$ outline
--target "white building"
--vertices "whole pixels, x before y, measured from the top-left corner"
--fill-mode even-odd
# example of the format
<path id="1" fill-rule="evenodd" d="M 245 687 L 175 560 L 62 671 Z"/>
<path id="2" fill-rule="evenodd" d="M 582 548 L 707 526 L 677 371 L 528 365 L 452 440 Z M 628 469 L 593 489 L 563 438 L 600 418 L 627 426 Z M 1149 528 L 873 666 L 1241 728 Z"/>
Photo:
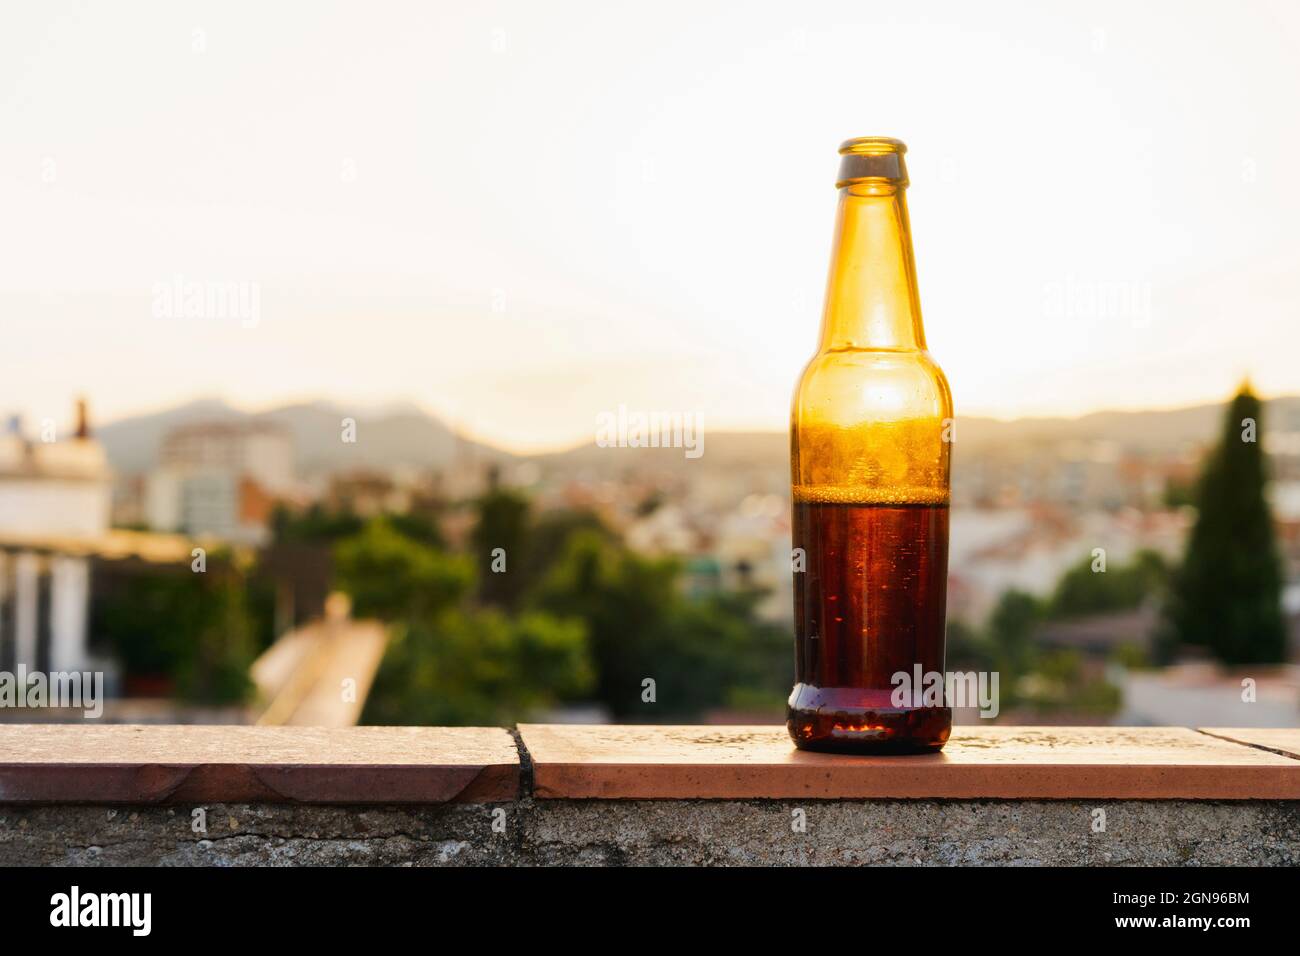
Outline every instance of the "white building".
<path id="1" fill-rule="evenodd" d="M 164 440 L 160 454 L 160 467 L 195 471 L 227 473 L 250 478 L 270 494 L 288 494 L 294 486 L 294 453 L 292 439 L 287 430 L 267 422 L 216 422 L 181 426 L 170 431 Z"/>
<path id="2" fill-rule="evenodd" d="M 1155 550 L 1171 560 L 1179 556 L 1187 530 L 1187 515 L 1175 512 L 1144 513 L 1128 510 L 1113 513 L 1097 510 L 1078 511 L 1046 506 L 995 509 L 955 508 L 951 516 L 949 563 L 949 614 L 974 624 L 982 623 L 1006 590 L 1014 589 L 1044 598 L 1049 596 L 1063 575 L 1083 561 L 1096 559 L 1100 548 L 1109 567 L 1130 562 L 1139 550 Z"/>
<path id="3" fill-rule="evenodd" d="M 62 437 L 51 423 L 45 423 L 36 439 L 26 437 L 16 419 L 0 438 L 0 661 L 5 668 L 23 665 L 29 670 L 62 671 L 83 670 L 87 662 L 87 611 L 89 604 L 89 554 L 108 531 L 111 499 L 110 474 L 102 445 L 90 438 L 84 403 L 79 403 L 77 428 L 72 435 Z"/>
<path id="4" fill-rule="evenodd" d="M 1257 727 L 1300 727 L 1300 665 L 1261 665 L 1235 670 L 1224 669 L 1211 663 L 1182 663 L 1158 670 L 1118 671 L 1113 680 L 1123 693 L 1123 707 L 1115 722 L 1117 726 Z"/>
<path id="5" fill-rule="evenodd" d="M 168 434 L 161 449 L 159 466 L 147 477 L 144 495 L 145 519 L 152 529 L 165 532 L 182 531 L 194 535 L 211 535 L 239 543 L 258 544 L 265 538 L 271 503 L 277 498 L 291 494 L 295 485 L 293 443 L 287 430 L 262 422 L 220 422 L 181 426 Z"/>

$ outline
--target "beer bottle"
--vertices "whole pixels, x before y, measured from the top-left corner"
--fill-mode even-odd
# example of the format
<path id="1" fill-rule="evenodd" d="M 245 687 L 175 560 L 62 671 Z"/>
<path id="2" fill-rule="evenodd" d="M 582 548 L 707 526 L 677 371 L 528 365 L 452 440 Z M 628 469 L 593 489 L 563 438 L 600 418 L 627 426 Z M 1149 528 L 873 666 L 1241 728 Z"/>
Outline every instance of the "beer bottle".
<path id="1" fill-rule="evenodd" d="M 788 730 L 799 748 L 860 753 L 915 753 L 941 750 L 951 731 L 951 713 L 942 695 L 944 648 L 952 404 L 948 381 L 925 347 L 905 195 L 908 182 L 902 141 L 870 136 L 847 141 L 840 148 L 838 215 L 819 348 L 802 373 L 793 402 L 791 432 L 796 643 L 796 682 L 788 702 Z"/>

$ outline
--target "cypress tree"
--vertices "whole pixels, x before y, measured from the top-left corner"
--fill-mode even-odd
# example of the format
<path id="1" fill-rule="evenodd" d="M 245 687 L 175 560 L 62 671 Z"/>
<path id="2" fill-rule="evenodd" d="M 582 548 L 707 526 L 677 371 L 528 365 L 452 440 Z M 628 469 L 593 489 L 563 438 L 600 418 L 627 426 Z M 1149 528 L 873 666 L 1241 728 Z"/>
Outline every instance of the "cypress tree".
<path id="1" fill-rule="evenodd" d="M 1262 448 L 1262 405 L 1246 384 L 1229 404 L 1220 442 L 1207 459 L 1195 492 L 1197 514 L 1182 565 L 1175 577 L 1166 612 L 1166 643 L 1200 646 L 1228 665 L 1281 662 L 1286 655 L 1286 632 L 1280 602 L 1282 578 L 1272 518 L 1265 496 L 1266 468 Z"/>

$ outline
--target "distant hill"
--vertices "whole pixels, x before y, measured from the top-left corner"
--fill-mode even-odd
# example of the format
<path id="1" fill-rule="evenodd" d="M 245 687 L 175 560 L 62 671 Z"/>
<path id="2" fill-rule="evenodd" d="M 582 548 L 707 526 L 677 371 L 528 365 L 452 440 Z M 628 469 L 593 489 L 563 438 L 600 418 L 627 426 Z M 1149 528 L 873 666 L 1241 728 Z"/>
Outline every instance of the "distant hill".
<path id="1" fill-rule="evenodd" d="M 1226 404 L 1207 404 L 1167 410 L 1102 411 L 1075 418 L 1026 418 L 1006 421 L 984 418 L 959 418 L 957 427 L 958 441 L 964 450 L 983 452 L 1011 445 L 1040 445 L 1072 441 L 1111 441 L 1132 452 L 1171 452 L 1190 445 L 1200 445 L 1217 439 Z M 1300 432 L 1300 396 L 1285 396 L 1266 402 L 1264 427 L 1266 432 Z"/>
<path id="2" fill-rule="evenodd" d="M 1169 454 L 1217 440 L 1225 405 L 1209 404 L 1168 410 L 1103 411 L 1075 418 L 1028 418 L 1004 421 L 990 418 L 958 416 L 956 432 L 959 454 L 989 456 L 1030 454 L 1072 442 L 1108 441 L 1131 453 Z M 684 468 L 735 470 L 766 462 L 788 467 L 788 435 L 784 432 L 705 432 L 704 455 L 696 460 L 687 460 L 679 449 L 620 449 L 616 456 L 592 443 L 535 459 L 545 468 L 629 472 L 644 469 L 675 471 Z M 1300 396 L 1288 396 L 1265 403 L 1265 432 L 1300 432 Z"/>
<path id="3" fill-rule="evenodd" d="M 242 421 L 275 423 L 287 429 L 294 439 L 298 469 L 305 474 L 355 467 L 358 447 L 364 449 L 365 466 L 380 468 L 402 467 L 437 468 L 450 464 L 458 454 L 472 456 L 479 462 L 507 462 L 515 458 L 510 453 L 457 436 L 446 424 L 412 406 L 390 406 L 369 411 L 348 410 L 327 401 L 289 405 L 257 413 L 243 412 L 218 399 L 203 399 L 171 409 L 112 422 L 96 429 L 96 435 L 104 445 L 113 469 L 120 474 L 140 473 L 156 466 L 162 440 L 172 428 L 188 423 Z M 358 444 L 354 446 L 341 442 L 341 421 L 348 416 L 357 421 Z"/>
<path id="4" fill-rule="evenodd" d="M 113 469 L 121 475 L 145 471 L 157 465 L 158 452 L 164 435 L 177 426 L 198 422 L 219 422 L 237 420 L 248 416 L 232 408 L 220 399 L 199 399 L 171 409 L 132 417 L 95 427 L 94 433 L 104 446 Z"/>
<path id="5" fill-rule="evenodd" d="M 259 413 L 243 412 L 218 399 L 203 399 L 161 412 L 119 420 L 96 430 L 119 474 L 141 472 L 155 466 L 162 437 L 176 425 L 200 421 L 264 420 L 282 425 L 294 436 L 300 471 L 310 473 L 355 466 L 357 449 L 339 441 L 341 419 L 355 417 L 368 467 L 445 467 L 460 453 L 478 461 L 506 463 L 523 459 L 494 447 L 460 437 L 443 422 L 412 405 L 389 406 L 365 412 L 349 411 L 328 401 L 294 404 Z M 1213 441 L 1220 426 L 1223 405 L 1203 405 L 1176 409 L 1123 412 L 1103 411 L 1076 418 L 1030 418 L 1007 421 L 974 417 L 958 417 L 957 438 L 962 454 L 999 455 L 1071 442 L 1110 441 L 1131 452 L 1167 453 Z M 590 442 L 562 452 L 532 457 L 541 470 L 600 478 L 641 474 L 674 475 L 691 468 L 694 474 L 783 473 L 788 466 L 788 436 L 783 432 L 705 432 L 703 458 L 687 459 L 681 449 L 604 449 Z M 1300 432 L 1300 395 L 1274 399 L 1266 404 L 1266 432 Z"/>

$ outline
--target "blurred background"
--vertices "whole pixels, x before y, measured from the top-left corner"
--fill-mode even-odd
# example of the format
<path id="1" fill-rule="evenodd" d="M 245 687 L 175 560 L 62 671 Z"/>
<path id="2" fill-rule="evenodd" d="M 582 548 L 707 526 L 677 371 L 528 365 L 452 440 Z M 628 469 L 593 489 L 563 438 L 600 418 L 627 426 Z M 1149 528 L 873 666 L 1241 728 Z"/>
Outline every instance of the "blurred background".
<path id="1" fill-rule="evenodd" d="M 948 668 L 999 671 L 1002 722 L 1295 726 L 1300 718 L 1300 185 L 1300 127 L 1289 121 L 1300 80 L 1300 10 L 1284 3 L 1208 4 L 934 4 L 662 4 L 650 15 L 593 3 L 357 4 L 47 4 L 0 13 L 0 413 L 0 672 L 102 671 L 108 721 L 503 724 L 519 720 L 780 722 L 793 675 L 787 403 L 816 338 L 833 222 L 836 145 L 849 135 L 888 134 L 908 141 L 912 222 L 929 345 L 951 380 L 959 419 L 954 450 Z M 599 422 L 622 412 L 687 416 L 701 428 L 700 454 L 598 442 Z M 81 709 L 3 707 L 0 720 L 83 720 Z"/>

